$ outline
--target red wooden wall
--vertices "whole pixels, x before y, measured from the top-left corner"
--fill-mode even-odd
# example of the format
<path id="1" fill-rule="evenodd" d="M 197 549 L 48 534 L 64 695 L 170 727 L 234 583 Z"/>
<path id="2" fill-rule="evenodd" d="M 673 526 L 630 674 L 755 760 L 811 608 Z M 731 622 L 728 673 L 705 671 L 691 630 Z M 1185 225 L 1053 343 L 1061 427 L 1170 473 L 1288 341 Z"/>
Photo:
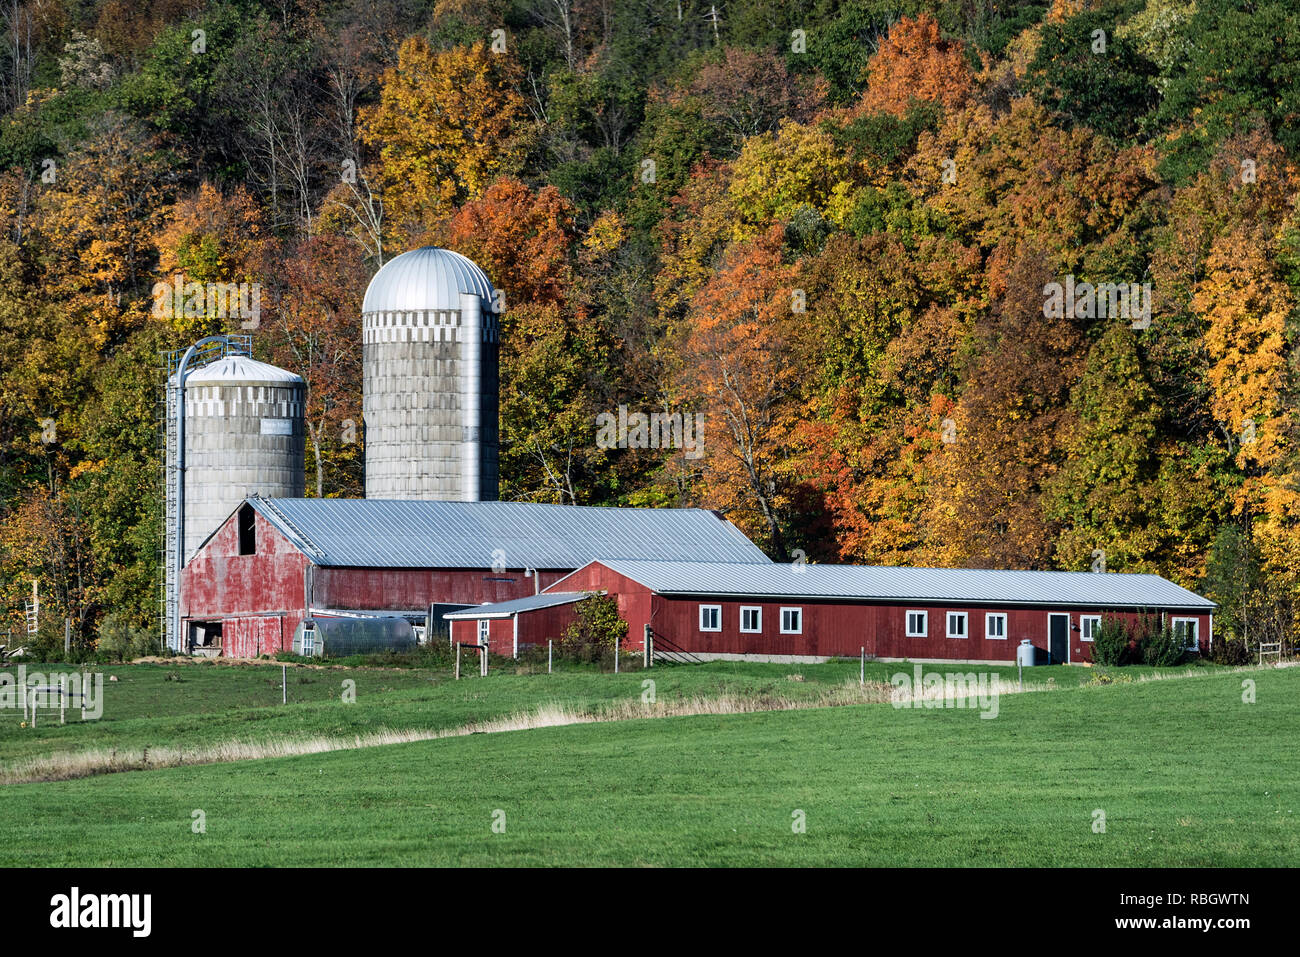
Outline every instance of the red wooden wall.
<path id="1" fill-rule="evenodd" d="M 255 515 L 256 555 L 239 555 L 237 513 L 229 518 L 182 570 L 181 607 L 183 621 L 222 621 L 222 655 L 229 657 L 250 657 L 291 649 L 293 631 L 305 615 L 304 570 L 309 563 L 305 555 L 260 515 Z"/>
<path id="2" fill-rule="evenodd" d="M 867 655 L 882 658 L 923 658 L 1014 662 L 1019 641 L 1028 639 L 1043 652 L 1039 659 L 1045 661 L 1049 642 L 1048 613 L 1069 613 L 1069 661 L 1091 661 L 1091 642 L 1081 640 L 1080 615 L 1115 614 L 1087 608 L 1022 608 L 985 605 L 890 604 L 793 600 L 777 601 L 662 597 L 599 563 L 592 563 L 562 581 L 556 589 L 567 591 L 604 590 L 618 597 L 621 615 L 629 622 L 629 645 L 640 649 L 645 624 L 651 624 L 660 650 L 679 649 L 696 653 L 857 657 L 864 647 Z M 780 634 L 780 608 L 802 607 L 804 624 L 800 635 Z M 700 604 L 722 605 L 721 632 L 702 632 L 699 628 Z M 740 633 L 740 606 L 758 606 L 763 608 L 761 633 Z M 906 611 L 928 610 L 928 637 L 906 637 Z M 1007 614 L 1006 639 L 992 639 L 985 637 L 985 615 L 990 612 Z M 967 612 L 967 638 L 946 638 L 947 611 Z M 1171 617 L 1197 618 L 1202 650 L 1208 646 L 1210 615 L 1172 612 Z M 1139 616 L 1135 611 L 1117 614 L 1131 620 Z"/>

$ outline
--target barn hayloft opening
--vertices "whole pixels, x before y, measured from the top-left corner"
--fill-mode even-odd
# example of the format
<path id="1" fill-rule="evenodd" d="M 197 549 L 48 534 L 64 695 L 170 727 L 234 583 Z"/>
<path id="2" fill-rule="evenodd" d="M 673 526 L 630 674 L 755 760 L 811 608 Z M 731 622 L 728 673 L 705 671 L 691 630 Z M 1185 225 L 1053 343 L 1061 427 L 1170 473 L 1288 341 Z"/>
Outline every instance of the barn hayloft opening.
<path id="1" fill-rule="evenodd" d="M 246 503 L 238 510 L 237 520 L 239 541 L 239 555 L 252 555 L 256 553 L 256 528 L 255 511 L 250 504 Z"/>

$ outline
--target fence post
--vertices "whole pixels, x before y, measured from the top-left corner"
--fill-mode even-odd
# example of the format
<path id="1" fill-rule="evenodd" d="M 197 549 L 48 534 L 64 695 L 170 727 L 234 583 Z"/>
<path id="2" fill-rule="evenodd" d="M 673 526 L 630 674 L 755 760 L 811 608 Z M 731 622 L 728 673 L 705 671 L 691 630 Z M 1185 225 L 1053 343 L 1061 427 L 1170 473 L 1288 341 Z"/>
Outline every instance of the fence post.
<path id="1" fill-rule="evenodd" d="M 481 677 L 486 677 L 488 674 L 488 645 L 484 644 L 480 653 L 481 657 L 481 667 L 480 671 Z"/>
<path id="2" fill-rule="evenodd" d="M 865 686 L 865 646 L 861 646 L 860 655 L 860 686 Z"/>
<path id="3" fill-rule="evenodd" d="M 287 704 L 287 664 L 282 664 L 282 704 Z"/>
<path id="4" fill-rule="evenodd" d="M 455 672 L 455 680 L 460 680 L 460 670 L 461 648 L 459 642 L 454 645 L 456 649 Z"/>
<path id="5" fill-rule="evenodd" d="M 548 674 L 552 673 L 553 643 L 553 639 L 548 639 Z"/>
<path id="6" fill-rule="evenodd" d="M 60 710 L 60 725 L 65 724 L 66 702 L 66 675 L 62 674 L 59 676 Z"/>

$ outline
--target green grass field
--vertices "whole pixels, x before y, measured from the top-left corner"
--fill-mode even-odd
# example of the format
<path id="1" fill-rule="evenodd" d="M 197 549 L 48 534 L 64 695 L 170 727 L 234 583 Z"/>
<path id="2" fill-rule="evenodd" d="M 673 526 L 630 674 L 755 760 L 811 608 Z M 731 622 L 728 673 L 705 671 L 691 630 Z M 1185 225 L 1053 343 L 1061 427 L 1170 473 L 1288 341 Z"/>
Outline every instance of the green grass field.
<path id="1" fill-rule="evenodd" d="M 556 701 L 584 708 L 640 698 L 644 678 L 653 677 L 659 698 L 776 692 L 798 698 L 859 677 L 858 662 L 805 665 L 717 662 L 702 665 L 657 667 L 653 671 L 605 674 L 571 664 L 551 675 L 498 670 L 484 682 L 476 676 L 456 682 L 447 673 L 396 669 L 288 669 L 288 707 L 281 704 L 281 666 L 220 664 L 96 666 L 105 675 L 103 716 L 81 724 L 78 711 L 68 711 L 68 724 L 61 727 L 43 711 L 35 730 L 21 728 L 19 711 L 0 711 L 0 765 L 23 758 L 93 747 L 197 747 L 228 739 L 261 740 L 294 734 L 351 735 L 379 729 L 448 728 L 513 714 Z M 1088 669 L 1058 668 L 1031 674 L 1031 682 L 1071 685 L 1092 677 Z M 882 681 L 908 665 L 868 663 L 867 679 Z M 342 704 L 344 681 L 355 681 L 356 703 Z M 61 672 L 65 667 L 30 665 L 28 671 Z M 936 670 L 971 671 L 974 665 L 934 666 Z M 1013 678 L 1015 668 L 978 668 Z M 804 677 L 802 683 L 787 679 L 792 673 Z"/>
<path id="2" fill-rule="evenodd" d="M 1172 865 L 1293 866 L 1300 862 L 1300 759 L 1292 746 L 1300 712 L 1300 668 L 1234 674 L 1203 667 L 1184 679 L 1082 688 L 1088 669 L 1035 669 L 1034 679 L 1053 678 L 1060 691 L 1002 696 L 996 720 L 965 709 L 895 709 L 889 703 L 756 714 L 662 718 L 487 734 L 297 757 L 112 774 L 70 781 L 15 784 L 0 788 L 0 862 L 7 866 L 274 865 Z M 14 711 L 0 719 L 3 756 L 128 739 L 164 741 L 251 731 L 272 734 L 419 723 L 453 725 L 550 701 L 600 702 L 639 693 L 646 674 L 498 675 L 456 683 L 415 673 L 348 671 L 359 685 L 356 705 L 335 703 L 342 671 L 310 671 L 315 682 L 288 686 L 295 704 L 279 705 L 279 668 L 132 666 L 117 670 L 102 721 L 57 729 L 20 729 Z M 783 695 L 857 676 L 857 663 L 810 666 L 715 664 L 654 670 L 659 696 L 779 687 Z M 1242 703 L 1242 681 L 1255 680 L 1257 702 Z M 883 678 L 905 666 L 873 664 L 871 677 Z M 1105 813 L 1105 833 L 1093 831 L 1096 811 Z M 193 830 L 196 810 L 203 812 L 204 833 Z M 807 830 L 795 833 L 798 811 Z"/>

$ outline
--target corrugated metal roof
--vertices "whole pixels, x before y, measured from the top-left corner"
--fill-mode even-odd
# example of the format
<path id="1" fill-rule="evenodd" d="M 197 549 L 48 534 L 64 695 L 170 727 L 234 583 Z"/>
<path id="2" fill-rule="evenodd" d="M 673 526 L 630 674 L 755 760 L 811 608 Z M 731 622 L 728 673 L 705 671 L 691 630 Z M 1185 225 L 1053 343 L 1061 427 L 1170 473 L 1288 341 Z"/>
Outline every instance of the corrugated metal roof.
<path id="1" fill-rule="evenodd" d="M 711 562 L 611 560 L 601 563 L 660 594 L 719 597 L 766 597 L 780 599 L 840 599 L 1045 605 L 1068 604 L 1087 608 L 1132 607 L 1211 610 L 1217 604 L 1153 574 L 953 569 L 797 564 L 736 565 Z M 563 588 L 563 580 L 551 586 Z"/>
<path id="2" fill-rule="evenodd" d="M 405 252 L 385 264 L 371 280 L 363 300 L 362 313 L 434 310 L 460 310 L 460 293 L 472 293 L 484 298 L 490 309 L 495 300 L 492 283 L 482 269 L 463 255 L 450 250 L 429 246 Z"/>
<path id="3" fill-rule="evenodd" d="M 667 560 L 688 556 L 717 562 L 770 563 L 769 559 L 732 524 L 704 509 L 675 509 L 586 507 L 513 502 L 252 498 L 254 507 L 318 565 L 393 568 L 504 568 L 576 569 L 595 559 Z"/>
<path id="4" fill-rule="evenodd" d="M 576 602 L 588 597 L 588 593 L 578 592 L 550 592 L 496 603 L 487 603 L 470 608 L 444 614 L 443 618 L 447 620 L 458 620 L 488 618 L 505 618 L 517 613 L 559 606 Z"/>

